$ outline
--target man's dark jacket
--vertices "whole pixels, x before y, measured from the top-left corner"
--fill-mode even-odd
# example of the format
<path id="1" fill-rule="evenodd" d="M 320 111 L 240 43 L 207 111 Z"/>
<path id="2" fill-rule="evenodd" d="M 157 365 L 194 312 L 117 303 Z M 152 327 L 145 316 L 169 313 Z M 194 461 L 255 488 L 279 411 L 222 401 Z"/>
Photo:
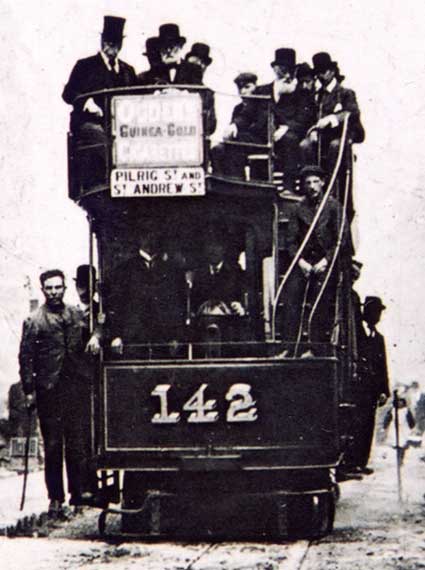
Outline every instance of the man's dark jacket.
<path id="1" fill-rule="evenodd" d="M 112 88 L 131 86 L 135 84 L 136 77 L 134 68 L 126 63 L 119 59 L 119 73 L 108 70 L 100 53 L 84 59 L 78 60 L 73 69 L 63 92 L 62 96 L 65 102 L 74 106 L 74 110 L 71 116 L 71 127 L 74 128 L 85 121 L 89 121 L 93 122 L 94 118 L 92 114 L 83 112 L 82 110 L 86 100 L 84 97 L 74 103 L 75 98 L 80 95 L 94 91 Z M 102 97 L 95 97 L 95 102 L 99 107 L 103 108 L 103 102 Z M 100 118 L 95 120 L 100 122 Z"/>
<path id="2" fill-rule="evenodd" d="M 291 93 L 282 94 L 277 102 L 273 99 L 273 88 L 274 82 L 258 87 L 255 92 L 256 95 L 264 95 L 270 97 L 271 110 L 274 118 L 274 125 L 276 130 L 280 126 L 288 126 L 290 131 L 296 135 L 300 140 L 305 136 L 306 132 L 313 122 L 314 113 L 314 109 L 306 108 L 305 101 L 297 89 Z M 267 141 L 267 104 L 261 100 L 257 105 L 262 122 L 262 140 Z"/>
<path id="3" fill-rule="evenodd" d="M 159 259 L 155 260 L 150 270 L 141 256 L 137 255 L 124 262 L 113 271 L 111 275 L 113 281 L 108 285 L 107 304 L 107 322 L 111 338 L 120 337 L 126 343 L 161 342 L 177 339 L 182 337 L 186 313 L 186 284 L 184 272 L 170 262 Z"/>
<path id="4" fill-rule="evenodd" d="M 82 356 L 84 349 L 82 334 L 84 317 L 80 309 L 70 305 L 64 305 L 63 310 L 59 312 L 51 311 L 45 303 L 36 311 L 29 316 L 24 323 L 19 353 L 20 375 L 24 391 L 27 394 L 40 389 L 49 389 L 57 386 L 61 380 L 61 376 L 64 371 L 77 373 L 81 366 Z"/>
<path id="5" fill-rule="evenodd" d="M 192 295 L 192 307 L 195 312 L 199 309 L 201 305 L 207 301 L 211 301 L 215 303 L 223 302 L 230 306 L 231 302 L 237 301 L 243 303 L 243 296 L 244 274 L 238 264 L 230 264 L 225 261 L 217 274 L 211 274 L 209 265 L 199 268 L 195 273 Z"/>
<path id="6" fill-rule="evenodd" d="M 342 217 L 342 208 L 338 201 L 331 197 L 329 197 L 316 225 L 312 235 L 306 245 L 301 257 L 310 263 L 314 264 L 324 257 L 330 262 L 332 258 L 337 244 Z M 316 212 L 316 206 L 310 202 L 305 198 L 293 211 L 290 217 L 288 227 L 288 248 L 291 258 L 295 256 L 312 222 Z M 342 243 L 343 248 L 347 243 L 347 224 L 345 224 L 345 228 L 343 232 Z"/>
<path id="7" fill-rule="evenodd" d="M 360 119 L 360 111 L 354 91 L 346 88 L 337 82 L 333 90 L 329 92 L 325 89 L 321 90 L 318 95 L 318 114 L 320 118 L 330 115 L 335 115 L 338 121 L 338 126 L 330 129 L 330 135 L 334 138 L 340 138 L 342 130 L 342 125 L 346 112 L 350 112 L 349 127 L 349 137 L 356 143 L 360 143 L 364 141 L 365 137 L 365 132 Z"/>
<path id="8" fill-rule="evenodd" d="M 373 401 L 376 402 L 380 394 L 390 395 L 385 343 L 384 337 L 376 329 L 368 336 L 366 336 L 360 348 L 365 365 L 363 373 L 365 377 L 365 388 Z"/>

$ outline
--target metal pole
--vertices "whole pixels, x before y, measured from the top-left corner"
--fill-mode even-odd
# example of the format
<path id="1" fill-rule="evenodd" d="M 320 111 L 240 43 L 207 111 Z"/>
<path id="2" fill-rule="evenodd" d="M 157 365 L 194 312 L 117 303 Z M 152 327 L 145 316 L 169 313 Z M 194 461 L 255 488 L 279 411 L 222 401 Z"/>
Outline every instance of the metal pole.
<path id="1" fill-rule="evenodd" d="M 399 503 L 403 503 L 402 491 L 401 464 L 402 463 L 401 458 L 400 435 L 399 426 L 399 417 L 398 413 L 399 407 L 399 402 L 398 391 L 394 389 L 393 396 L 393 406 L 395 411 L 394 414 L 395 421 L 394 423 L 395 427 L 395 431 L 397 460 L 397 475 L 398 497 Z"/>
<path id="2" fill-rule="evenodd" d="M 33 407 L 27 407 L 27 429 L 25 445 L 24 468 L 24 475 L 22 492 L 20 506 L 20 512 L 24 509 L 26 494 L 27 483 L 29 467 L 29 456 L 31 436 L 32 421 L 32 417 Z"/>

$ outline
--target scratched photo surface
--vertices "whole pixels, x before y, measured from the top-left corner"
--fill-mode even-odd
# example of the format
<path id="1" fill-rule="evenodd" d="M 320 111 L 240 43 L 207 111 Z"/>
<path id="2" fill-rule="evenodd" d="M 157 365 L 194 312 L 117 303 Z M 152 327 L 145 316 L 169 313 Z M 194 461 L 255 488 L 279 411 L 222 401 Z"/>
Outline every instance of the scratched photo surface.
<path id="1" fill-rule="evenodd" d="M 126 17 L 125 36 L 120 58 L 134 67 L 137 74 L 149 67 L 143 50 L 148 37 L 156 34 L 161 23 L 176 22 L 187 39 L 186 50 L 196 41 L 208 43 L 213 61 L 204 75 L 204 83 L 217 92 L 217 141 L 229 122 L 233 107 L 239 102 L 234 78 L 243 71 L 256 72 L 260 85 L 272 81 L 274 75 L 270 65 L 277 47 L 294 47 L 298 62 L 309 61 L 314 53 L 327 50 L 337 62 L 345 78 L 344 85 L 355 90 L 366 133 L 365 142 L 355 147 L 354 200 L 357 208 L 353 228 L 357 259 L 364 263 L 361 278 L 355 286 L 362 299 L 368 294 L 381 297 L 386 307 L 379 329 L 385 335 L 391 386 L 417 381 L 425 392 L 425 315 L 423 298 L 425 239 L 425 189 L 424 142 L 425 96 L 424 63 L 425 11 L 422 2 L 413 0 L 359 0 L 355 2 L 335 0 L 246 0 L 104 1 L 62 0 L 58 2 L 13 0 L 0 0 L 1 91 L 0 146 L 0 417 L 7 418 L 7 397 L 10 386 L 19 380 L 17 356 L 23 320 L 28 314 L 30 296 L 42 299 L 37 276 L 46 268 L 59 267 L 65 271 L 68 287 L 65 298 L 70 304 L 77 301 L 73 278 L 77 266 L 88 261 L 88 230 L 85 212 L 68 198 L 66 137 L 71 109 L 60 97 L 75 61 L 98 52 L 104 14 Z M 14 502 L 19 503 L 20 488 L 11 484 L 2 488 L 1 494 L 15 493 Z"/>

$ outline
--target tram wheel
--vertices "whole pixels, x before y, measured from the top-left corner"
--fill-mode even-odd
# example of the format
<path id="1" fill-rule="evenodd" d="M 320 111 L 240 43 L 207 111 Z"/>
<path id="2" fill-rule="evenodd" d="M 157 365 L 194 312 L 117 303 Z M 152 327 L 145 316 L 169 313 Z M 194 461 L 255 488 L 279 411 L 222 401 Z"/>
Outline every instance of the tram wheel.
<path id="1" fill-rule="evenodd" d="M 277 527 L 280 539 L 290 538 L 288 539 L 318 539 L 332 532 L 335 512 L 335 500 L 333 492 L 314 495 L 301 495 L 294 497 L 289 497 L 284 506 L 281 504 L 277 514 Z"/>

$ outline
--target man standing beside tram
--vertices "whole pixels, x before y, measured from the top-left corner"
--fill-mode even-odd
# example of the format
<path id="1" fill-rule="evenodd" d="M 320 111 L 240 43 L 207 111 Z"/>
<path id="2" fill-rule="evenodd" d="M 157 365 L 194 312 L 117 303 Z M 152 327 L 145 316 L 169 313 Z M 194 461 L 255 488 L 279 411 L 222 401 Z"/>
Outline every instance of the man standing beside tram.
<path id="1" fill-rule="evenodd" d="M 81 406 L 81 396 L 87 392 L 87 375 L 83 373 L 85 344 L 84 340 L 84 315 L 79 308 L 64 303 L 63 299 L 66 290 L 64 274 L 60 269 L 53 269 L 40 274 L 41 289 L 45 298 L 45 303 L 28 317 L 24 324 L 19 354 L 20 376 L 28 407 L 36 405 L 45 449 L 45 478 L 49 500 L 49 515 L 53 517 L 63 516 L 65 495 L 63 477 L 63 456 L 65 448 L 65 460 L 70 497 L 70 504 L 78 506 L 81 502 L 81 493 L 87 489 L 84 466 L 87 462 L 87 455 L 85 421 L 81 416 L 87 409 Z M 91 350 L 89 342 L 86 350 Z"/>

